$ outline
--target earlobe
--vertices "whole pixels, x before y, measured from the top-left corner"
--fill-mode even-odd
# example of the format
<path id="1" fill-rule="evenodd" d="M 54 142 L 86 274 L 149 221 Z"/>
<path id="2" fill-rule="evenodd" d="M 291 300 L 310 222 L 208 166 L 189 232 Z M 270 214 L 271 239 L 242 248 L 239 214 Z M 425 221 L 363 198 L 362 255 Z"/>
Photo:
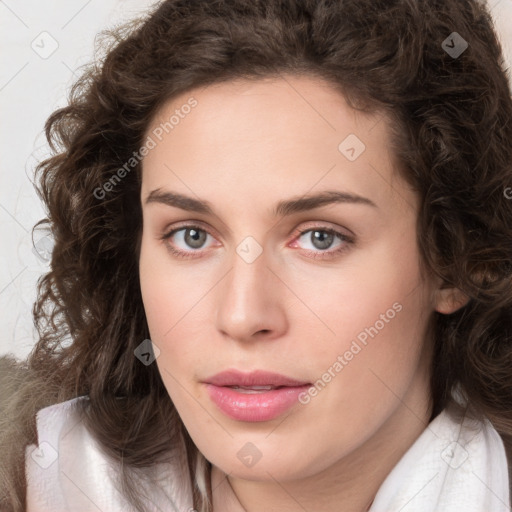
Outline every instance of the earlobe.
<path id="1" fill-rule="evenodd" d="M 469 300 L 468 296 L 458 288 L 450 287 L 440 288 L 436 291 L 435 308 L 436 311 L 443 314 L 450 314 L 465 306 Z"/>

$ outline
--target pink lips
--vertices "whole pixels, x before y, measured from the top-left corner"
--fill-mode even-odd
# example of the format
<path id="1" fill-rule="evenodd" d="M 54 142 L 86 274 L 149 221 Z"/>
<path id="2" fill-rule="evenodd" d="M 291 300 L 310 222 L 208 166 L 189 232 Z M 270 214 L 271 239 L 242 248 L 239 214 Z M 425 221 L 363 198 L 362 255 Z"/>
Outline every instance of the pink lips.
<path id="1" fill-rule="evenodd" d="M 256 371 L 249 373 L 243 373 L 236 370 L 229 370 L 208 378 L 204 382 L 211 399 L 225 414 L 233 419 L 241 421 L 254 422 L 268 421 L 277 417 L 298 402 L 299 394 L 311 387 L 310 383 L 300 381 L 278 374 L 262 371 Z"/>

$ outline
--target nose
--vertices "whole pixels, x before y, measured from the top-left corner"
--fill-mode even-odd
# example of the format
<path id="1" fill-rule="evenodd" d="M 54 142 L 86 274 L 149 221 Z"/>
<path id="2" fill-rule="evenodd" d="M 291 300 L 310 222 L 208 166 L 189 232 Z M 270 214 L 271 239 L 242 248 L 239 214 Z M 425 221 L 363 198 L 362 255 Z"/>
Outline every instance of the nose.
<path id="1" fill-rule="evenodd" d="M 217 313 L 216 317 L 217 329 L 226 337 L 241 342 L 252 341 L 264 339 L 269 340 L 282 336 L 288 327 L 283 294 L 286 288 L 275 272 L 269 268 L 267 255 L 264 250 L 254 261 L 247 260 L 234 252 L 231 268 L 220 284 L 217 297 Z"/>

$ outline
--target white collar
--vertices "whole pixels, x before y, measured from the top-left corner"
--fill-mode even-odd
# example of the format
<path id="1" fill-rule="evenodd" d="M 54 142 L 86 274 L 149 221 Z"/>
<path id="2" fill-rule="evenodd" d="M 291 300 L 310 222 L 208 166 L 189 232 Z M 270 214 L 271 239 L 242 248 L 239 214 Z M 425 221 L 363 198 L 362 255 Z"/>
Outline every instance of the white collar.
<path id="1" fill-rule="evenodd" d="M 510 512 L 508 470 L 506 454 L 502 439 L 489 421 L 479 422 L 463 414 L 464 409 L 453 403 L 433 419 L 391 471 L 378 490 L 369 512 Z M 100 509 L 115 512 L 127 509 L 127 504 L 113 483 L 117 470 L 107 459 L 98 445 L 82 424 L 74 406 L 81 397 L 43 409 L 36 415 L 40 450 L 34 444 L 26 447 L 27 501 L 27 512 L 54 512 L 62 510 L 86 512 Z M 175 463 L 159 466 L 148 476 L 154 487 L 149 494 L 154 504 L 165 510 L 188 510 L 192 508 L 191 486 L 184 453 L 177 454 Z"/>
<path id="2" fill-rule="evenodd" d="M 510 512 L 508 466 L 503 441 L 493 426 L 487 419 L 483 422 L 472 419 L 464 408 L 456 403 L 452 403 L 430 422 L 424 431 L 403 456 L 388 475 L 378 490 L 369 512 L 460 512 Z"/>

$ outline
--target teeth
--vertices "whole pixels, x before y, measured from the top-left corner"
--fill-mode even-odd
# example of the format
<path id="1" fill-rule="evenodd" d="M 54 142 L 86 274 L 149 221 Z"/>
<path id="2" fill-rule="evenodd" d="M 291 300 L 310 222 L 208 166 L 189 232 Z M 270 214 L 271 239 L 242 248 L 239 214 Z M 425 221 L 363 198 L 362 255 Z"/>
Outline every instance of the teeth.
<path id="1" fill-rule="evenodd" d="M 234 389 L 238 391 L 238 392 L 250 394 L 259 393 L 276 389 L 276 387 L 271 385 L 266 386 L 228 386 L 232 389 Z"/>

